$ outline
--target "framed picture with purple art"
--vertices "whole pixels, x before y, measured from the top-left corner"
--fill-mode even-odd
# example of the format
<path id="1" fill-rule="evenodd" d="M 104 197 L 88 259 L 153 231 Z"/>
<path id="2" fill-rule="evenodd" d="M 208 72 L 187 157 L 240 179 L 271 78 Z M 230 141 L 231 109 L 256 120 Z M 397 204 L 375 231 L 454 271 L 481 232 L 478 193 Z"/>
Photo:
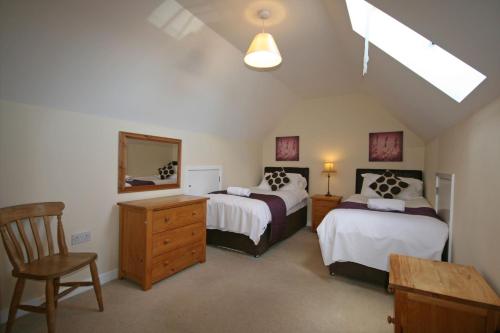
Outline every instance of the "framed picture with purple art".
<path id="1" fill-rule="evenodd" d="M 276 161 L 299 161 L 299 136 L 288 136 L 286 137 L 276 137 Z"/>
<path id="2" fill-rule="evenodd" d="M 403 161 L 403 131 L 398 131 L 394 132 L 389 132 L 369 133 L 369 162 L 377 162 L 381 161 L 390 162 L 399 162 Z"/>

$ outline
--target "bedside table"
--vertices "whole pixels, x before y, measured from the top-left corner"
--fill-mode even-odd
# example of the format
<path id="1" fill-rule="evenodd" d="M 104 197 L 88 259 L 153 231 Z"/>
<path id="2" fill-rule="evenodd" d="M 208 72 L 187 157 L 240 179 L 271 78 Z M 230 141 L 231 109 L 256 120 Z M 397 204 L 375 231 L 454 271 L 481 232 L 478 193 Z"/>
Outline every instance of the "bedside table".
<path id="1" fill-rule="evenodd" d="M 333 195 L 332 196 L 320 195 L 315 195 L 311 197 L 312 201 L 312 223 L 311 230 L 316 233 L 316 229 L 319 225 L 323 219 L 331 210 L 335 208 L 341 203 L 342 197 Z"/>

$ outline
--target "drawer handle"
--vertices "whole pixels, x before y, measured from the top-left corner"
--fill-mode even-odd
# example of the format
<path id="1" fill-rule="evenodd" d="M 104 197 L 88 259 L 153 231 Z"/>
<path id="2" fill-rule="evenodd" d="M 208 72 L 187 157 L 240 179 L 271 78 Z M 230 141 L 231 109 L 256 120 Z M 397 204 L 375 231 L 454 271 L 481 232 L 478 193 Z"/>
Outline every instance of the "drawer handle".
<path id="1" fill-rule="evenodd" d="M 163 261 L 163 264 L 165 267 L 169 265 L 169 261 L 165 261 L 164 263 Z"/>
<path id="2" fill-rule="evenodd" d="M 395 324 L 395 318 L 391 316 L 388 316 L 387 318 L 387 322 L 390 324 Z"/>
<path id="3" fill-rule="evenodd" d="M 166 239 L 168 240 L 164 240 L 163 244 L 166 245 L 170 243 L 170 240 Z"/>
<path id="4" fill-rule="evenodd" d="M 193 236 L 197 233 L 195 231 L 192 231 L 192 236 Z"/>
<path id="5" fill-rule="evenodd" d="M 196 212 L 192 212 L 192 216 L 195 216 L 196 214 Z"/>
<path id="6" fill-rule="evenodd" d="M 165 217 L 164 222 L 166 223 L 170 222 L 170 218 L 169 217 Z"/>
<path id="7" fill-rule="evenodd" d="M 196 251 L 194 250 L 193 249 L 191 253 L 193 254 L 196 254 Z"/>

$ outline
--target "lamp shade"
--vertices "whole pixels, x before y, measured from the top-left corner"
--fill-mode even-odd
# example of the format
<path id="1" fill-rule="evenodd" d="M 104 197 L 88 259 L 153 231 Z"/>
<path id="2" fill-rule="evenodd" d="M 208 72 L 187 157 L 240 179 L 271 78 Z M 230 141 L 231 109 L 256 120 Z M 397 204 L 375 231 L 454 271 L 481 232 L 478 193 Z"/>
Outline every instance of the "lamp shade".
<path id="1" fill-rule="evenodd" d="M 324 162 L 323 169 L 322 173 L 335 173 L 336 171 L 334 166 L 334 162 Z"/>
<path id="2" fill-rule="evenodd" d="M 282 60 L 281 55 L 272 35 L 268 33 L 263 32 L 257 34 L 252 41 L 244 58 L 244 62 L 249 66 L 256 68 L 271 68 L 276 66 L 280 64 Z"/>

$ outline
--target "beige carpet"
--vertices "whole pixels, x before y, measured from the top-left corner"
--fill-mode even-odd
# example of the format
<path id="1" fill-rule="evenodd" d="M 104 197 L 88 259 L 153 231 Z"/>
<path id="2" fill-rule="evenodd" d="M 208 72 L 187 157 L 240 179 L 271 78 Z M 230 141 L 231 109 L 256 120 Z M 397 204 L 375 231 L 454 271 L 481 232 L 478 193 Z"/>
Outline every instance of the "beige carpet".
<path id="1" fill-rule="evenodd" d="M 386 322 L 386 318 L 392 311 L 392 297 L 379 288 L 337 277 L 331 277 L 323 264 L 316 235 L 304 229 L 289 239 L 271 249 L 259 259 L 230 251 L 209 247 L 207 253 L 207 262 L 190 268 L 168 279 L 154 285 L 150 291 L 144 292 L 131 282 L 117 280 L 103 286 L 105 309 L 103 313 L 98 313 L 93 292 L 83 293 L 60 303 L 57 312 L 57 332 L 84 333 L 113 332 L 371 332 L 391 332 L 392 326 Z M 14 332 L 46 332 L 44 315 L 30 314 L 17 320 L 14 326 Z"/>

